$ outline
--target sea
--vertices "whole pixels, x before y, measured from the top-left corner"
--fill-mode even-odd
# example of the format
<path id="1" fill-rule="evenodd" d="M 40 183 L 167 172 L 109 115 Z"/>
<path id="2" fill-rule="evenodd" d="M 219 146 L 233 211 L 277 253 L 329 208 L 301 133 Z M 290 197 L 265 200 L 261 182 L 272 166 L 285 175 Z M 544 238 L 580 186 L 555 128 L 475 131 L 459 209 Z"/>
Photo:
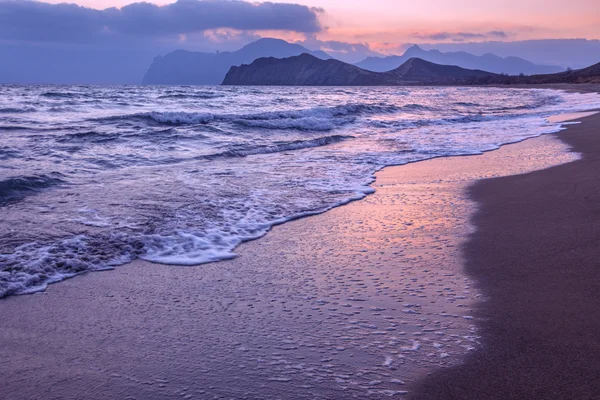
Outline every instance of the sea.
<path id="1" fill-rule="evenodd" d="M 192 266 L 233 258 L 240 243 L 261 237 L 275 225 L 327 210 L 370 195 L 375 172 L 386 166 L 410 163 L 437 157 L 477 154 L 529 138 L 562 130 L 564 125 L 547 120 L 552 115 L 600 108 L 600 95 L 541 89 L 438 87 L 221 87 L 0 85 L 0 297 L 41 291 L 48 285 L 86 272 L 111 269 L 137 259 L 165 264 Z"/>

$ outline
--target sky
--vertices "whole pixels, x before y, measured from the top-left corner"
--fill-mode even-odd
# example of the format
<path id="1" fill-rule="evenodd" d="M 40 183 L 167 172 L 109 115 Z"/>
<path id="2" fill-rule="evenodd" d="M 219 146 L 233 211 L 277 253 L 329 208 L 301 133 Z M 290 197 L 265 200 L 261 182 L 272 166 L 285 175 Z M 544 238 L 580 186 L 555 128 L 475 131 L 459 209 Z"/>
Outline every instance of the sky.
<path id="1" fill-rule="evenodd" d="M 0 81 L 17 76 L 36 76 L 48 71 L 79 79 L 78 72 L 100 65 L 105 76 L 110 70 L 129 71 L 120 81 L 129 81 L 141 74 L 154 57 L 178 49 L 210 52 L 235 50 L 262 37 L 275 37 L 303 45 L 311 50 L 322 50 L 346 62 L 357 62 L 369 56 L 400 54 L 411 44 L 421 44 L 427 48 L 447 48 L 485 53 L 491 49 L 504 55 L 540 54 L 536 61 L 564 64 L 571 43 L 562 43 L 564 58 L 545 58 L 558 49 L 542 42 L 533 51 L 528 47 L 499 47 L 493 43 L 509 43 L 534 39 L 564 39 L 569 38 L 600 39 L 600 0 L 301 0 L 262 2 L 255 0 L 150 0 L 144 3 L 133 0 L 70 0 L 69 5 L 59 0 L 0 0 Z M 578 66 L 589 62 L 590 47 L 587 42 L 576 50 L 589 58 L 582 58 Z M 66 64 L 71 64 L 70 72 L 61 72 Z"/>
<path id="2" fill-rule="evenodd" d="M 372 49 L 385 53 L 401 53 L 406 43 L 427 43 L 436 42 L 447 43 L 494 40 L 506 41 L 557 38 L 577 38 L 600 39 L 600 2 L 596 0 L 451 0 L 353 0 L 300 0 L 278 1 L 274 3 L 293 3 L 314 9 L 322 29 L 313 34 L 291 30 L 272 31 L 268 29 L 256 33 L 262 36 L 266 34 L 290 40 L 302 40 L 307 36 L 322 41 L 336 41 L 350 43 L 367 43 Z M 77 4 L 100 9 L 126 6 L 131 0 L 75 0 Z M 156 4 L 169 5 L 170 1 L 152 1 Z M 49 0 L 58 4 L 61 0 Z"/>

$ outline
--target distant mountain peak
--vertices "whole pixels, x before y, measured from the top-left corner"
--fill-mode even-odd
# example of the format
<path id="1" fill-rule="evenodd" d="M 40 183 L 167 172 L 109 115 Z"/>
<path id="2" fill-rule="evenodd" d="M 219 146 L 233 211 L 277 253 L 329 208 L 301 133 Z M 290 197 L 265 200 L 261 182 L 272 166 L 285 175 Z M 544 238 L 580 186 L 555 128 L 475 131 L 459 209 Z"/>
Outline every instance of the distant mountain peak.
<path id="1" fill-rule="evenodd" d="M 273 38 L 261 38 L 257 40 L 247 44 L 243 46 L 240 50 L 248 48 L 259 47 L 263 46 L 276 45 L 281 46 L 290 45 L 294 45 L 285 41 L 285 40 Z"/>
<path id="2" fill-rule="evenodd" d="M 230 67 L 250 63 L 259 58 L 271 57 L 282 58 L 296 56 L 305 53 L 325 60 L 331 56 L 321 51 L 312 51 L 298 44 L 289 43 L 282 39 L 262 38 L 254 42 L 248 44 L 236 51 L 217 53 L 206 53 L 178 50 L 161 57 L 156 57 L 148 70 L 143 80 L 143 84 L 190 85 L 216 85 L 220 84 Z"/>
<path id="3" fill-rule="evenodd" d="M 561 72 L 563 69 L 559 67 L 541 65 L 537 65 L 523 59 L 516 57 L 511 57 L 503 58 L 489 53 L 482 56 L 478 56 L 464 52 L 455 52 L 443 53 L 436 49 L 426 50 L 417 45 L 411 45 L 402 56 L 376 57 L 368 58 L 354 65 L 364 69 L 376 72 L 382 72 L 389 71 L 396 68 L 411 58 L 416 57 L 438 64 L 445 65 L 455 65 L 466 69 L 483 70 L 501 74 L 517 75 L 522 74 L 529 75 Z"/>
<path id="4" fill-rule="evenodd" d="M 277 38 L 261 38 L 251 43 L 257 44 L 260 43 L 274 42 L 285 43 L 289 43 L 285 41 L 285 40 Z"/>
<path id="5" fill-rule="evenodd" d="M 318 58 L 311 54 L 307 53 L 303 53 L 297 56 L 300 59 L 307 60 L 311 60 L 318 59 Z"/>

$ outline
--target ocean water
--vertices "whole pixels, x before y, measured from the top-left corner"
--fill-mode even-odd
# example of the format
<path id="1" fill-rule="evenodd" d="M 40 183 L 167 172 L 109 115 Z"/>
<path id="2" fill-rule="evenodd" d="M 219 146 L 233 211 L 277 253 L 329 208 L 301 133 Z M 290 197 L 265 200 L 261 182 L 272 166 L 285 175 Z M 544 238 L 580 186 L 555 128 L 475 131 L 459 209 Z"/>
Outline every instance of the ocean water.
<path id="1" fill-rule="evenodd" d="M 20 86 L 0 85 L 0 297 L 37 291 L 49 284 L 88 271 L 109 269 L 137 258 L 159 263 L 191 266 L 235 257 L 235 247 L 242 242 L 260 237 L 276 224 L 327 210 L 372 193 L 373 173 L 385 166 L 403 164 L 443 156 L 476 154 L 531 137 L 559 131 L 562 125 L 546 120 L 550 115 L 600 108 L 600 96 L 547 90 L 476 88 L 328 88 L 80 86 Z"/>

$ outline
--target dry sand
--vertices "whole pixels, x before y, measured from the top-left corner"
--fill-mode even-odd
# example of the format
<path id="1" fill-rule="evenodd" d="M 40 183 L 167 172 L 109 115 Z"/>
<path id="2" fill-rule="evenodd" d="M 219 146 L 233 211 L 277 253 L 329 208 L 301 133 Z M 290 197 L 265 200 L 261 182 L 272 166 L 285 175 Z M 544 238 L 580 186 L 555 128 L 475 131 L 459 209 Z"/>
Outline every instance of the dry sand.
<path id="1" fill-rule="evenodd" d="M 473 220 L 478 232 L 465 245 L 466 271 L 479 282 L 477 286 L 489 297 L 477 310 L 483 349 L 470 355 L 460 367 L 442 370 L 422 382 L 412 398 L 432 400 L 541 399 L 600 399 L 600 114 L 583 119 L 583 124 L 574 126 L 557 136 L 583 156 L 579 161 L 528 174 L 480 181 L 470 189 L 470 196 L 480 207 Z"/>
<path id="2" fill-rule="evenodd" d="M 0 397 L 10 399 L 103 399 L 231 398 L 268 399 L 382 398 L 410 393 L 418 380 L 439 368 L 459 365 L 467 354 L 489 354 L 489 349 L 480 350 L 476 324 L 484 327 L 484 344 L 494 345 L 494 351 L 517 356 L 546 338 L 572 332 L 567 341 L 555 340 L 560 348 L 539 361 L 552 362 L 552 355 L 570 354 L 589 358 L 594 353 L 584 354 L 598 320 L 586 319 L 584 312 L 597 314 L 598 278 L 590 268 L 582 275 L 574 260 L 595 262 L 597 223 L 589 218 L 598 214 L 598 194 L 585 189 L 596 184 L 595 171 L 579 161 L 563 167 L 577 174 L 557 185 L 550 172 L 486 181 L 475 186 L 470 200 L 466 188 L 478 179 L 518 174 L 572 161 L 578 157 L 553 135 L 529 140 L 478 156 L 444 158 L 386 169 L 378 174 L 373 196 L 326 213 L 278 226 L 264 238 L 240 246 L 238 259 L 195 267 L 162 266 L 139 261 L 107 272 L 88 274 L 49 287 L 45 293 L 0 300 Z M 492 262 L 521 266 L 532 261 L 543 272 L 547 259 L 563 261 L 568 269 L 553 270 L 554 286 L 532 280 L 540 274 L 532 270 L 491 271 Z M 467 271 L 479 280 L 485 296 L 501 296 L 499 300 L 481 302 L 482 298 L 462 269 L 461 245 L 469 238 Z M 552 205 L 547 222 L 520 218 L 542 212 L 546 190 L 554 197 L 578 202 Z M 444 393 L 450 381 L 443 376 L 425 382 L 424 393 Z M 517 328 L 517 347 L 509 340 L 490 341 L 488 334 L 495 329 L 509 336 Z M 588 123 L 564 134 L 564 138 L 583 137 L 595 125 Z M 483 204 L 474 221 L 483 234 L 474 235 L 469 220 L 477 208 L 473 200 Z M 552 312 L 531 316 L 529 310 L 552 303 Z M 515 188 L 494 183 L 529 179 Z M 548 297 L 563 295 L 558 301 L 533 296 L 539 288 Z M 586 219 L 573 219 L 579 210 L 590 213 Z M 477 357 L 468 357 L 468 366 L 446 371 L 464 371 Z M 519 322 L 516 327 L 503 325 L 507 320 Z M 480 374 L 506 372 L 489 368 Z M 580 369 L 582 376 L 591 377 L 591 370 Z M 585 294 L 577 284 L 585 278 Z M 492 285 L 487 273 L 502 284 Z M 570 364 L 571 376 L 580 365 Z M 493 207 L 505 210 L 502 219 Z"/>

